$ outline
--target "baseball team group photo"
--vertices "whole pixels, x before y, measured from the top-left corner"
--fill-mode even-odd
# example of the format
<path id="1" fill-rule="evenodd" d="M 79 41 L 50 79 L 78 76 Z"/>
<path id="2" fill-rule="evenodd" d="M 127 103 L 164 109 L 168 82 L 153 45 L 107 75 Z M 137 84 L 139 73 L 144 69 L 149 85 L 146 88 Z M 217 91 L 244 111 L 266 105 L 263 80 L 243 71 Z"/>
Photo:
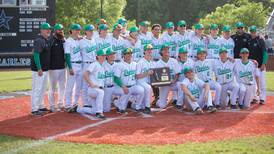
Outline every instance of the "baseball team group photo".
<path id="1" fill-rule="evenodd" d="M 274 34 L 274 1 L 243 0 L 199 1 L 188 2 L 176 0 L 172 1 L 152 0 L 89 0 L 81 2 L 74 0 L 70 3 L 63 0 L 52 1 L 46 0 L 20 1 L 0 1 L 1 18 L 0 29 L 0 105 L 0 141 L 4 145 L 0 149 L 3 153 L 269 153 L 273 153 L 274 115 L 274 62 L 273 42 Z M 94 14 L 89 13 L 91 9 L 98 11 Z M 76 146 L 73 151 L 69 144 Z M 15 16 L 19 7 L 19 17 Z M 195 12 L 192 16 L 187 11 Z M 210 10 L 202 9 L 203 5 Z M 44 12 L 43 16 L 39 11 Z"/>

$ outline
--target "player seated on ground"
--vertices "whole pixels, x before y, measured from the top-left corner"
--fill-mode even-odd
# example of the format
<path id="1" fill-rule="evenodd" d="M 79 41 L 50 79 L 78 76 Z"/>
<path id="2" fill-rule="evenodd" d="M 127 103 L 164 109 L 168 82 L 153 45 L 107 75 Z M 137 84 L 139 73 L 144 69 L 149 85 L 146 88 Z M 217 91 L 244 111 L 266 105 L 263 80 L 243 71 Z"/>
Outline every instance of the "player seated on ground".
<path id="1" fill-rule="evenodd" d="M 241 60 L 237 61 L 236 62 L 234 71 L 235 71 L 236 78 L 240 88 L 239 91 L 239 107 L 240 109 L 249 108 L 250 106 L 250 104 L 255 95 L 256 84 L 257 86 L 257 93 L 259 96 L 260 90 L 259 91 L 260 88 L 258 74 L 258 70 L 256 64 L 254 64 L 254 62 L 249 59 L 249 51 L 247 48 L 243 48 L 240 50 L 240 54 Z"/>
<path id="2" fill-rule="evenodd" d="M 210 92 L 210 88 L 209 84 L 195 77 L 195 75 L 192 69 L 188 67 L 184 69 L 184 73 L 186 78 L 183 80 L 182 85 L 181 87 L 185 95 L 185 99 L 184 100 L 187 107 L 188 109 L 189 107 L 197 114 L 202 114 L 203 112 L 203 110 L 202 110 L 205 106 L 207 107 L 207 111 L 210 113 L 216 112 L 218 110 L 213 106 L 212 101 L 212 97 Z"/>

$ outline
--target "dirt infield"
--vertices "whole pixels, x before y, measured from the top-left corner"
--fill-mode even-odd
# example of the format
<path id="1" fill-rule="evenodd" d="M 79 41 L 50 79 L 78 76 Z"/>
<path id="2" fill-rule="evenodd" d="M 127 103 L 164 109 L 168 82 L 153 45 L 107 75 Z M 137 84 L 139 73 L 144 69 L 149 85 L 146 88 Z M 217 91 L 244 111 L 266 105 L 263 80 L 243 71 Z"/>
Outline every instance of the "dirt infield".
<path id="1" fill-rule="evenodd" d="M 23 96 L 4 100 L 0 100 L 0 134 L 16 136 L 28 137 L 36 139 L 53 139 L 65 141 L 108 144 L 151 144 L 155 145 L 168 144 L 178 144 L 188 142 L 202 142 L 235 138 L 247 136 L 268 135 L 274 135 L 274 96 L 268 97 L 267 105 L 260 105 L 256 104 L 252 106 L 250 110 L 236 111 L 219 111 L 214 114 L 196 115 L 186 112 L 180 112 L 171 106 L 164 110 L 156 110 L 149 116 L 143 114 L 139 114 L 130 111 L 128 115 L 119 115 L 114 112 L 106 114 L 107 120 L 103 121 L 95 120 L 93 115 L 88 115 L 72 114 L 61 112 L 48 114 L 42 117 L 33 117 L 29 115 L 30 111 L 30 96 Z"/>

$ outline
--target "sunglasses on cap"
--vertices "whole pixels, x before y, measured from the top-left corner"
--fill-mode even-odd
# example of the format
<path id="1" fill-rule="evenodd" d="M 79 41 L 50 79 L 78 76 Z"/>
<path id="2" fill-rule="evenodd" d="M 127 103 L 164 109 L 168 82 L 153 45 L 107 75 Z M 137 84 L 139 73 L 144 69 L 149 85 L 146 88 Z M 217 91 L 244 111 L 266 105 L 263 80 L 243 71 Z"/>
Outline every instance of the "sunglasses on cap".
<path id="1" fill-rule="evenodd" d="M 243 27 L 239 27 L 236 29 L 243 29 Z"/>
<path id="2" fill-rule="evenodd" d="M 185 25 L 181 25 L 178 27 L 187 27 Z"/>
<path id="3" fill-rule="evenodd" d="M 240 54 L 249 54 L 249 52 L 243 52 Z"/>

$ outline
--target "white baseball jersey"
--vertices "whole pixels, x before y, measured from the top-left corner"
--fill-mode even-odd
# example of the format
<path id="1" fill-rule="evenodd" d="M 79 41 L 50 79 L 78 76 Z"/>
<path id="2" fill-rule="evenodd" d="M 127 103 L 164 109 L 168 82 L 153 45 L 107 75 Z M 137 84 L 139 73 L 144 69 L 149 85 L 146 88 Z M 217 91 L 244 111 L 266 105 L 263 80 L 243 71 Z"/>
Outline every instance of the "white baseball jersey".
<path id="1" fill-rule="evenodd" d="M 182 83 L 184 85 L 185 85 L 190 92 L 192 96 L 193 96 L 197 99 L 199 99 L 199 98 L 201 94 L 201 89 L 204 87 L 205 83 L 205 82 L 197 78 L 194 78 L 192 82 L 187 78 L 185 78 Z"/>
<path id="2" fill-rule="evenodd" d="M 191 45 L 190 36 L 190 32 L 185 32 L 184 35 L 183 35 L 179 33 L 177 34 L 175 38 L 176 46 L 176 51 L 179 52 L 179 49 L 183 47 L 188 51 L 190 52 Z"/>
<path id="3" fill-rule="evenodd" d="M 114 75 L 120 78 L 121 78 L 123 85 L 128 86 L 132 86 L 136 84 L 136 79 L 135 74 L 136 76 L 137 63 L 133 61 L 131 63 L 127 63 L 123 61 L 119 63 L 116 63 L 114 66 Z"/>
<path id="4" fill-rule="evenodd" d="M 74 39 L 70 37 L 65 41 L 64 46 L 65 55 L 66 54 L 70 54 L 71 59 L 72 63 L 74 61 L 82 61 L 82 56 L 80 50 L 80 45 L 78 40 L 74 40 Z"/>
<path id="5" fill-rule="evenodd" d="M 234 50 L 233 52 L 235 45 L 235 44 L 232 38 L 231 37 L 228 39 L 223 38 L 225 37 L 220 37 L 219 42 L 220 42 L 220 46 L 223 47 L 225 47 L 227 49 L 228 53 L 228 57 L 233 58 L 234 58 Z"/>
<path id="6" fill-rule="evenodd" d="M 213 38 L 212 36 L 208 36 L 207 49 L 207 59 L 219 59 L 219 55 L 220 43 L 220 39 L 219 37 Z"/>
<path id="7" fill-rule="evenodd" d="M 163 43 L 162 39 L 160 36 L 158 39 L 153 36 L 152 37 L 152 43 L 153 47 L 152 58 L 155 59 L 160 59 L 161 57 L 160 53 L 160 49 Z"/>
<path id="8" fill-rule="evenodd" d="M 140 42 L 139 38 L 135 44 L 132 44 L 132 42 L 128 40 L 125 40 L 125 47 L 128 48 L 132 48 L 133 52 L 133 56 L 132 54 L 133 58 L 132 56 L 133 61 L 137 62 L 143 57 L 143 53 L 142 49 L 141 40 Z"/>
<path id="9" fill-rule="evenodd" d="M 194 71 L 197 75 L 198 78 L 205 82 L 208 82 L 212 80 L 213 73 L 213 69 L 214 61 L 211 59 L 206 59 L 202 61 L 200 60 L 196 61 L 194 64 Z"/>
<path id="10" fill-rule="evenodd" d="M 139 33 L 138 38 L 140 41 L 141 39 L 142 50 L 143 52 L 143 47 L 148 44 L 151 44 L 152 42 L 152 33 L 150 32 L 145 33 L 147 34 L 141 33 Z"/>
<path id="11" fill-rule="evenodd" d="M 89 72 L 90 72 L 89 78 L 93 84 L 94 84 L 99 87 L 104 87 L 104 83 L 105 73 L 103 66 L 97 61 L 89 65 L 88 69 L 86 70 Z"/>
<path id="12" fill-rule="evenodd" d="M 142 58 L 142 60 L 141 58 L 137 64 L 137 69 L 136 74 L 141 74 L 146 73 L 153 68 L 154 68 L 153 66 L 153 62 L 151 61 L 149 61 L 144 58 Z M 138 82 L 150 83 L 150 79 L 149 76 L 146 76 L 146 77 L 139 79 L 138 78 Z"/>
<path id="13" fill-rule="evenodd" d="M 114 38 L 116 37 L 110 36 L 111 42 L 111 46 L 113 51 L 116 52 L 116 56 L 115 60 L 120 60 L 121 62 L 122 58 L 122 52 L 125 47 L 125 41 L 122 37 L 118 37 L 118 39 Z"/>
<path id="14" fill-rule="evenodd" d="M 247 64 L 243 64 L 241 60 L 236 60 L 235 65 L 234 71 L 236 76 L 237 81 L 238 83 L 242 83 L 248 85 L 252 85 L 256 84 L 255 76 L 258 76 L 258 71 L 257 67 L 253 62 L 249 60 Z"/>
<path id="15" fill-rule="evenodd" d="M 200 48 L 206 48 L 205 40 L 202 36 L 201 38 L 197 36 L 194 34 L 193 35 L 192 34 L 190 38 L 191 42 L 191 51 L 190 55 L 195 59 L 197 56 L 197 49 Z"/>
<path id="16" fill-rule="evenodd" d="M 170 69 L 170 75 L 172 80 L 176 77 L 174 76 L 180 72 L 179 65 L 177 60 L 173 58 L 168 58 L 170 59 L 166 62 L 161 59 L 155 63 L 155 68 L 169 67 Z"/>
<path id="17" fill-rule="evenodd" d="M 80 49 L 82 55 L 83 61 L 84 62 L 92 62 L 96 61 L 96 43 L 94 39 L 92 38 L 91 40 L 86 38 L 83 38 L 83 39 L 79 41 Z"/>
<path id="18" fill-rule="evenodd" d="M 105 86 L 110 86 L 114 85 L 113 76 L 114 78 L 114 67 L 115 63 L 111 64 L 106 61 L 103 63 L 103 67 L 105 72 L 105 81 L 104 79 L 105 83 Z"/>
<path id="19" fill-rule="evenodd" d="M 220 61 L 222 60 L 218 60 L 214 62 L 214 66 L 213 68 L 215 75 L 217 79 L 217 82 L 221 84 L 225 84 L 230 82 L 234 80 L 234 69 L 235 63 L 232 62 L 228 60 L 225 62 Z"/>
<path id="20" fill-rule="evenodd" d="M 162 36 L 163 44 L 168 44 L 170 48 L 169 50 L 170 56 L 171 57 L 176 58 L 174 57 L 178 57 L 178 52 L 176 50 L 176 36 L 177 34 L 175 32 L 171 35 L 170 35 L 166 32 L 164 32 Z"/>
<path id="21" fill-rule="evenodd" d="M 188 58 L 187 59 L 187 60 L 183 62 L 184 61 L 178 61 L 178 63 L 180 67 L 179 80 L 177 81 L 183 81 L 185 79 L 184 72 L 183 72 L 185 68 L 188 68 L 186 67 L 193 69 L 194 63 L 194 61 L 192 59 Z"/>
<path id="22" fill-rule="evenodd" d="M 112 42 L 110 35 L 108 35 L 104 38 L 100 37 L 98 37 L 95 39 L 97 48 L 97 50 L 101 49 L 105 49 L 111 47 L 111 40 Z"/>

